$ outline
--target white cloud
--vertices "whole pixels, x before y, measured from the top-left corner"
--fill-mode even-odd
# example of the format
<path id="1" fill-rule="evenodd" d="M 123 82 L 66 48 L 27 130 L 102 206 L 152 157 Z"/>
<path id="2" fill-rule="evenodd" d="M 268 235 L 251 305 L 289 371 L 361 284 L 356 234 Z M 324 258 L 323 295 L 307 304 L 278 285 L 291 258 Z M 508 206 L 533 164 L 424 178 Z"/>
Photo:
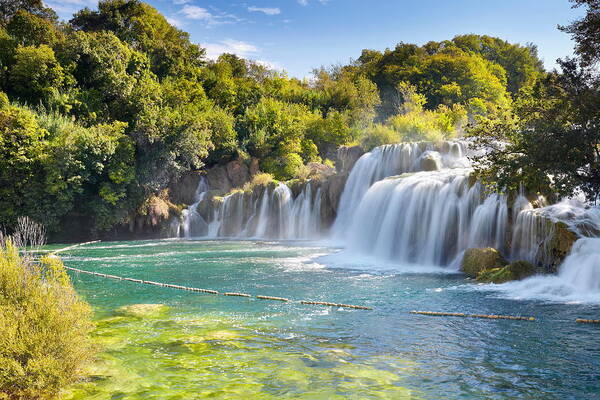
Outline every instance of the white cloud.
<path id="1" fill-rule="evenodd" d="M 66 19 L 70 19 L 74 13 L 83 8 L 88 7 L 93 9 L 97 7 L 98 1 L 96 0 L 50 0 L 44 2 L 46 6 L 50 7 L 56 11 L 61 18 Z"/>
<path id="2" fill-rule="evenodd" d="M 272 70 L 280 71 L 280 72 L 284 71 L 284 69 L 282 65 L 276 62 L 273 62 L 265 60 L 255 60 L 256 63 L 265 67 Z"/>
<path id="3" fill-rule="evenodd" d="M 192 5 L 185 5 L 181 11 L 185 16 L 186 18 L 198 20 L 202 20 L 209 21 L 215 18 L 207 9 L 200 7 Z"/>
<path id="4" fill-rule="evenodd" d="M 176 5 L 180 5 L 189 3 L 192 0 L 173 0 L 173 3 Z"/>
<path id="5" fill-rule="evenodd" d="M 201 44 L 201 46 L 205 48 L 207 57 L 211 59 L 216 59 L 220 55 L 224 53 L 231 53 L 246 58 L 250 56 L 255 55 L 260 52 L 259 48 L 249 43 L 232 39 L 228 39 L 214 43 L 209 43 Z"/>
<path id="6" fill-rule="evenodd" d="M 173 17 L 168 17 L 167 15 L 166 19 L 169 23 L 170 24 L 178 28 L 184 27 L 182 26 L 184 25 L 183 23 L 180 19 Z"/>
<path id="7" fill-rule="evenodd" d="M 221 12 L 217 10 L 216 11 L 217 14 L 211 12 L 205 8 L 200 7 L 193 5 L 185 4 L 179 13 L 183 15 L 187 19 L 200 20 L 206 22 L 207 26 L 219 25 L 224 24 L 228 24 L 236 22 L 240 22 L 244 21 L 244 20 L 234 15 Z"/>
<path id="8" fill-rule="evenodd" d="M 247 6 L 248 11 L 253 12 L 259 12 L 263 13 L 267 15 L 276 15 L 281 13 L 281 12 L 280 8 L 266 8 L 253 6 L 249 6 L 248 8 Z"/>

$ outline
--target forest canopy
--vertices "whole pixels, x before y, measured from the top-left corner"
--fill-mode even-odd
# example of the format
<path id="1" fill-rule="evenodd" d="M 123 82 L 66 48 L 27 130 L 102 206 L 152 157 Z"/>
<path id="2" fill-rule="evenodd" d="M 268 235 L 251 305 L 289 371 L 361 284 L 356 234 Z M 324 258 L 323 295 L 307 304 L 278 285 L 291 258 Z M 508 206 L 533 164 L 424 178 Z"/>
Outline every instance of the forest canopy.
<path id="1" fill-rule="evenodd" d="M 356 60 L 346 65 L 315 69 L 312 80 L 300 80 L 232 54 L 224 54 L 214 61 L 207 58 L 204 49 L 191 41 L 188 34 L 171 25 L 156 9 L 138 0 L 100 0 L 97 10 L 83 9 L 65 23 L 39 0 L 10 0 L 0 7 L 0 218 L 0 223 L 9 227 L 23 214 L 46 223 L 50 232 L 57 232 L 73 217 L 87 234 L 95 234 L 129 222 L 148 199 L 159 195 L 186 172 L 221 164 L 236 158 L 258 157 L 261 170 L 283 180 L 294 178 L 307 162 L 326 162 L 340 145 L 361 144 L 367 148 L 402 140 L 439 140 L 459 135 L 467 125 L 512 113 L 515 105 L 531 97 L 538 83 L 546 77 L 535 46 L 514 44 L 490 36 L 464 35 L 443 42 L 429 42 L 422 46 L 404 43 L 386 51 L 364 50 Z"/>

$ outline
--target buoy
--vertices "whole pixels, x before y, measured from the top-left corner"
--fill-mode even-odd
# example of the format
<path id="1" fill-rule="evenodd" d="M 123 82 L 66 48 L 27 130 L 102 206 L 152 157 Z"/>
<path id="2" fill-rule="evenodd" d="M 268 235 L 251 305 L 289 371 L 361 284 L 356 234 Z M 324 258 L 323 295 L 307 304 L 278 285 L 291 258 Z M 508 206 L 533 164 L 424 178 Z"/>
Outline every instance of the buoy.
<path id="1" fill-rule="evenodd" d="M 245 293 L 231 292 L 225 292 L 227 293 L 222 293 L 226 296 L 230 296 L 245 297 L 253 297 L 250 295 Z"/>
<path id="2" fill-rule="evenodd" d="M 579 323 L 596 324 L 600 324 L 600 320 L 587 319 L 583 319 L 579 318 L 575 320 Z"/>
<path id="3" fill-rule="evenodd" d="M 157 286 L 202 293 L 214 294 L 216 295 L 220 294 L 218 291 L 214 290 L 189 287 L 178 285 L 138 279 L 107 274 L 97 272 L 87 271 L 71 267 L 65 267 L 65 268 L 71 271 L 107 278 Z M 303 300 L 299 303 L 310 305 L 318 305 L 366 310 L 372 310 L 371 307 L 338 303 L 310 301 L 305 301 Z M 257 295 L 255 297 L 259 299 L 286 302 L 294 301 L 287 298 L 273 296 Z M 231 296 L 249 298 L 254 297 L 251 295 L 246 293 L 232 292 L 221 293 L 226 296 Z"/>
<path id="4" fill-rule="evenodd" d="M 410 311 L 411 314 L 416 314 L 434 316 L 443 316 L 462 317 L 473 318 L 496 319 L 518 320 L 531 321 L 535 321 L 534 317 L 511 316 L 501 315 L 495 315 L 473 314 L 455 313 L 443 312 L 421 311 L 414 311 Z"/>
<path id="5" fill-rule="evenodd" d="M 272 300 L 278 301 L 289 302 L 290 300 L 286 298 L 270 296 L 257 295 L 256 297 L 259 299 Z"/>
<path id="6" fill-rule="evenodd" d="M 355 305 L 346 304 L 338 303 L 325 302 L 313 301 L 305 301 L 304 300 L 300 301 L 301 304 L 314 305 L 319 305 L 335 307 L 348 308 L 357 309 L 372 310 L 372 308 L 370 307 Z"/>

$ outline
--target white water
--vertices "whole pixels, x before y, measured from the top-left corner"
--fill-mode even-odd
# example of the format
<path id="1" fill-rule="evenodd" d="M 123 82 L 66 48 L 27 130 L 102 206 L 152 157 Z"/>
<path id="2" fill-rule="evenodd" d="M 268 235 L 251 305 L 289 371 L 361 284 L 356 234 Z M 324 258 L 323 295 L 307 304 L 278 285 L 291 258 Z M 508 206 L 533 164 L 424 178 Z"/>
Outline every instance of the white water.
<path id="1" fill-rule="evenodd" d="M 484 198 L 481 185 L 476 184 L 469 187 L 468 181 L 469 169 L 454 169 L 431 172 L 421 172 L 385 179 L 373 184 L 358 204 L 346 233 L 346 252 L 374 256 L 382 260 L 431 266 L 457 266 L 456 260 L 466 248 L 490 246 L 503 249 L 505 245 L 506 226 L 508 221 L 506 201 L 503 196 L 494 195 Z"/>
<path id="2" fill-rule="evenodd" d="M 321 236 L 321 188 L 314 190 L 312 184 L 307 184 L 295 199 L 290 188 L 283 183 L 279 183 L 275 188 L 267 187 L 251 193 L 235 192 L 222 198 L 222 202 L 214 207 L 213 214 L 207 223 L 197 212 L 190 211 L 186 214 L 182 226 L 183 232 L 192 232 L 191 237 L 199 237 L 216 238 L 220 237 L 274 239 L 315 239 Z M 195 210 L 197 205 L 205 198 L 201 195 L 197 203 L 191 206 L 189 210 Z"/>
<path id="3" fill-rule="evenodd" d="M 465 154 L 467 144 L 459 142 L 448 142 L 440 144 L 411 143 L 382 146 L 362 156 L 351 171 L 341 197 L 338 214 L 329 236 L 322 224 L 322 193 L 317 184 L 309 183 L 295 198 L 286 184 L 255 189 L 252 193 L 234 192 L 215 203 L 212 214 L 204 219 L 195 209 L 205 199 L 206 183 L 202 180 L 197 191 L 196 203 L 184 212 L 184 220 L 179 229 L 183 237 L 287 239 L 313 239 L 333 237 L 344 249 L 333 257 L 348 265 L 357 260 L 370 260 L 362 265 L 368 269 L 409 268 L 411 272 L 452 271 L 457 269 L 465 249 L 473 247 L 495 247 L 512 260 L 525 260 L 545 266 L 549 260 L 548 242 L 553 233 L 553 222 L 562 221 L 580 236 L 600 236 L 600 210 L 573 200 L 535 209 L 523 195 L 516 198 L 510 217 L 505 196 L 486 193 L 481 184 L 469 182 L 470 166 Z M 508 293 L 519 293 L 523 296 L 543 296 L 566 299 L 595 296 L 600 286 L 599 262 L 600 239 L 580 239 L 561 267 L 558 276 L 536 277 L 520 282 L 492 286 Z M 543 198 L 535 202 L 544 206 Z"/>
<path id="4" fill-rule="evenodd" d="M 581 238 L 574 245 L 569 255 L 562 264 L 557 275 L 538 275 L 521 281 L 511 282 L 500 285 L 486 285 L 481 288 L 488 290 L 500 291 L 504 296 L 515 299 L 528 299 L 561 302 L 584 303 L 600 303 L 600 238 Z"/>
<path id="5" fill-rule="evenodd" d="M 178 225 L 177 236 L 188 238 L 207 235 L 208 231 L 208 224 L 204 219 L 197 211 L 197 207 L 204 198 L 209 188 L 205 177 L 200 177 L 199 183 L 195 192 L 194 203 L 186 209 L 182 211 L 182 223 Z"/>
<path id="6" fill-rule="evenodd" d="M 422 171 L 424 160 L 428 159 L 435 160 L 436 169 L 468 167 L 469 162 L 465 155 L 466 144 L 461 142 L 444 142 L 439 146 L 429 143 L 404 143 L 380 146 L 365 154 L 357 161 L 351 171 L 342 194 L 336 220 L 333 227 L 333 233 L 338 238 L 344 238 L 346 230 L 351 223 L 356 209 L 365 194 L 374 183 L 388 177 L 408 172 Z"/>

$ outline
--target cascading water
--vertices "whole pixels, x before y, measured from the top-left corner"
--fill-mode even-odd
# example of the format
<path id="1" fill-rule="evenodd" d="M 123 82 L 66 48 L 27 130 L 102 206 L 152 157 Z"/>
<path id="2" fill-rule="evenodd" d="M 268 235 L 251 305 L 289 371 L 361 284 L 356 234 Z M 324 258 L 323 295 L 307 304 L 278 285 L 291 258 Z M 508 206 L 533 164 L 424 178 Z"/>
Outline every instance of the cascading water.
<path id="1" fill-rule="evenodd" d="M 506 283 L 483 288 L 502 292 L 510 298 L 521 299 L 529 299 L 564 302 L 575 302 L 600 303 L 600 238 L 586 238 L 580 239 L 574 244 L 570 253 L 561 264 L 557 275 L 539 275 L 520 281 Z"/>
<path id="2" fill-rule="evenodd" d="M 404 143 L 380 146 L 365 154 L 357 161 L 351 171 L 341 197 L 337 216 L 333 228 L 334 235 L 338 238 L 343 238 L 348 227 L 352 222 L 354 213 L 358 205 L 365 194 L 374 183 L 388 177 L 408 172 L 414 172 L 426 170 L 438 170 L 444 168 L 457 168 L 469 166 L 469 161 L 465 156 L 466 144 L 462 142 L 444 142 L 440 145 L 429 143 Z"/>
<path id="3" fill-rule="evenodd" d="M 197 211 L 197 207 L 204 198 L 209 188 L 206 178 L 202 176 L 200 179 L 194 195 L 194 203 L 186 209 L 182 211 L 182 222 L 178 225 L 177 236 L 188 238 L 204 236 L 208 233 L 208 224 L 204 219 Z"/>
<path id="4" fill-rule="evenodd" d="M 493 195 L 485 198 L 480 184 L 468 185 L 469 169 L 454 169 L 433 172 L 421 172 L 384 179 L 372 185 L 363 197 L 354 212 L 354 216 L 347 230 L 346 239 L 346 252 L 372 256 L 383 260 L 403 263 L 442 266 L 450 264 L 468 247 L 492 246 L 503 250 L 505 243 L 506 226 L 508 219 L 506 201 L 503 196 Z"/>
<path id="5" fill-rule="evenodd" d="M 274 187 L 267 186 L 249 193 L 238 191 L 222 198 L 221 202 L 216 205 L 208 223 L 198 214 L 198 218 L 194 219 L 190 218 L 190 230 L 202 230 L 203 236 L 212 238 L 221 237 L 250 238 L 279 239 L 314 239 L 319 237 L 321 233 L 321 188 L 313 189 L 313 185 L 309 181 L 295 199 L 288 185 L 280 183 Z"/>
<path id="6" fill-rule="evenodd" d="M 408 143 L 378 147 L 360 158 L 351 171 L 341 196 L 331 234 L 344 248 L 341 254 L 372 257 L 395 264 L 456 268 L 465 249 L 472 247 L 495 247 L 512 260 L 526 260 L 536 264 L 546 264 L 549 258 L 548 243 L 553 234 L 556 221 L 561 221 L 580 236 L 600 236 L 600 210 L 572 200 L 536 209 L 523 195 L 518 196 L 509 215 L 506 196 L 496 194 L 487 194 L 481 184 L 469 180 L 470 164 L 466 156 L 467 146 L 466 142 L 445 142 L 440 144 L 424 143 Z M 284 239 L 315 239 L 324 237 L 326 229 L 322 221 L 322 189 L 319 183 L 308 181 L 296 195 L 283 183 L 255 187 L 252 191 L 236 191 L 222 198 L 206 199 L 208 186 L 202 178 L 197 189 L 195 203 L 184 211 L 179 236 L 188 237 L 218 237 Z M 586 284 L 583 280 L 589 280 L 595 289 L 600 283 L 600 277 L 591 266 L 600 250 L 600 239 L 588 241 L 581 239 L 561 268 L 558 278 L 576 287 Z M 210 201 L 210 215 L 198 213 L 198 206 L 204 201 Z M 587 266 L 584 272 L 574 267 L 576 263 Z M 538 206 L 545 203 L 538 198 Z"/>

